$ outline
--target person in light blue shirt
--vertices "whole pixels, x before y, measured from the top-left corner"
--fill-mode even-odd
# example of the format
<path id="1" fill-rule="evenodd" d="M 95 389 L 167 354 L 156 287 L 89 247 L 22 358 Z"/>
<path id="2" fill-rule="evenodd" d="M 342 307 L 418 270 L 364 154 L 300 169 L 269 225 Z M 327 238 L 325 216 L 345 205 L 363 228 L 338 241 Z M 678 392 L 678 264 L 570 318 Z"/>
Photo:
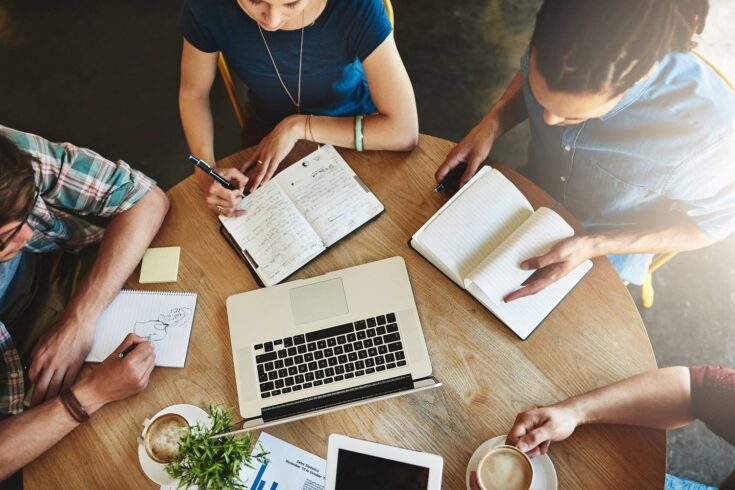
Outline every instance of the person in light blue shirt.
<path id="1" fill-rule="evenodd" d="M 540 9 L 530 45 L 521 62 L 521 68 L 499 100 L 476 127 L 454 149 L 436 173 L 439 181 L 457 164 L 468 163 L 461 184 L 467 182 L 488 155 L 495 139 L 523 120 L 529 119 L 531 136 L 527 174 L 578 218 L 588 233 L 563 240 L 544 255 L 523 261 L 519 266 L 537 271 L 516 291 L 505 297 L 506 301 L 536 293 L 592 257 L 607 255 L 623 279 L 639 285 L 644 280 L 653 254 L 698 249 L 727 237 L 735 228 L 735 94 L 724 80 L 691 51 L 693 34 L 702 32 L 709 6 L 707 0 L 668 1 L 652 0 L 546 0 Z"/>

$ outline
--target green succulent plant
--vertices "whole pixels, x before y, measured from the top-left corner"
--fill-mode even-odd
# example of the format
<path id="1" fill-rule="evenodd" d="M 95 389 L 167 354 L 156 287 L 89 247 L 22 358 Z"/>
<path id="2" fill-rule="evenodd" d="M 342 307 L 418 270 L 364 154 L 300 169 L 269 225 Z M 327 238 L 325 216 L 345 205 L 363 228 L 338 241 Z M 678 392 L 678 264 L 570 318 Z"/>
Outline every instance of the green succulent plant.
<path id="1" fill-rule="evenodd" d="M 253 455 L 254 442 L 249 431 L 241 434 L 216 438 L 211 437 L 231 431 L 233 426 L 232 409 L 225 409 L 211 404 L 209 408 L 211 423 L 204 426 L 197 424 L 192 427 L 190 432 L 179 439 L 179 451 L 175 459 L 166 465 L 165 469 L 168 474 L 178 480 L 178 489 L 195 485 L 200 489 L 245 489 L 246 487 L 239 477 L 240 468 L 244 465 L 253 469 L 252 460 L 255 459 L 259 464 L 267 461 L 267 454 L 261 446 L 258 453 Z"/>

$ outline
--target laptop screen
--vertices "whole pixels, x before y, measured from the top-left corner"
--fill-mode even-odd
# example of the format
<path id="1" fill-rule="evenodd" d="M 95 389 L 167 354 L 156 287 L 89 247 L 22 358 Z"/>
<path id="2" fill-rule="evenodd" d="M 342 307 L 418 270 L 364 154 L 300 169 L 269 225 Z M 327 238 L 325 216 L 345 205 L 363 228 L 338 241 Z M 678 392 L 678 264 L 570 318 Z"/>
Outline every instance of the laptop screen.
<path id="1" fill-rule="evenodd" d="M 430 470 L 426 467 L 414 465 L 398 461 L 386 459 L 366 454 L 340 449 L 338 453 L 336 482 L 335 489 L 340 490 L 427 490 Z"/>

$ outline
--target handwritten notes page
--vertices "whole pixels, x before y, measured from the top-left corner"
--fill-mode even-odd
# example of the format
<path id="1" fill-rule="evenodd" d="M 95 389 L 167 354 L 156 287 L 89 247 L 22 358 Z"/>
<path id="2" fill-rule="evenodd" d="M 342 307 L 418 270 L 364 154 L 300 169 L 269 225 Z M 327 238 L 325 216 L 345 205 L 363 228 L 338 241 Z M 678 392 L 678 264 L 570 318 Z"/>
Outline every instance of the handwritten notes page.
<path id="1" fill-rule="evenodd" d="M 327 247 L 332 245 L 383 211 L 384 207 L 376 197 L 362 183 L 346 162 L 331 145 L 325 145 L 277 175 L 274 180 L 278 182 Z"/>
<path id="2" fill-rule="evenodd" d="M 149 340 L 154 345 L 156 353 L 155 366 L 184 367 L 197 299 L 197 295 L 193 293 L 180 293 L 137 291 L 124 290 L 120 293 L 98 320 L 92 347 L 85 362 L 101 362 L 115 350 L 130 332 Z"/>
<path id="3" fill-rule="evenodd" d="M 221 221 L 243 252 L 265 286 L 276 285 L 325 249 L 323 242 L 288 197 L 276 180 L 271 181 L 241 201 L 239 207 L 248 210 L 246 214 L 237 218 L 220 217 Z"/>
<path id="4" fill-rule="evenodd" d="M 458 285 L 464 288 L 463 279 L 533 213 L 533 208 L 518 189 L 504 176 L 497 170 L 485 166 L 475 177 L 456 194 L 421 228 L 412 237 L 412 246 L 428 259 Z"/>

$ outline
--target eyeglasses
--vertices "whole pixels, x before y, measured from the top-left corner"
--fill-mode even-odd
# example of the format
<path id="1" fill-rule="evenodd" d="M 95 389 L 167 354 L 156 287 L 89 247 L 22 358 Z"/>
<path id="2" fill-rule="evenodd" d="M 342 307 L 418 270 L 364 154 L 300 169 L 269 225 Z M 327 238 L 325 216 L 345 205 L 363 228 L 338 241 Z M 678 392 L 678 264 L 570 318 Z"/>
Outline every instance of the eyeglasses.
<path id="1" fill-rule="evenodd" d="M 0 242 L 0 252 L 4 251 L 7 246 L 15 237 L 19 233 L 22 228 L 28 221 L 37 202 L 40 195 L 40 190 L 36 186 L 35 193 L 33 203 L 31 210 L 22 222 L 16 227 L 12 230 L 4 241 Z"/>

